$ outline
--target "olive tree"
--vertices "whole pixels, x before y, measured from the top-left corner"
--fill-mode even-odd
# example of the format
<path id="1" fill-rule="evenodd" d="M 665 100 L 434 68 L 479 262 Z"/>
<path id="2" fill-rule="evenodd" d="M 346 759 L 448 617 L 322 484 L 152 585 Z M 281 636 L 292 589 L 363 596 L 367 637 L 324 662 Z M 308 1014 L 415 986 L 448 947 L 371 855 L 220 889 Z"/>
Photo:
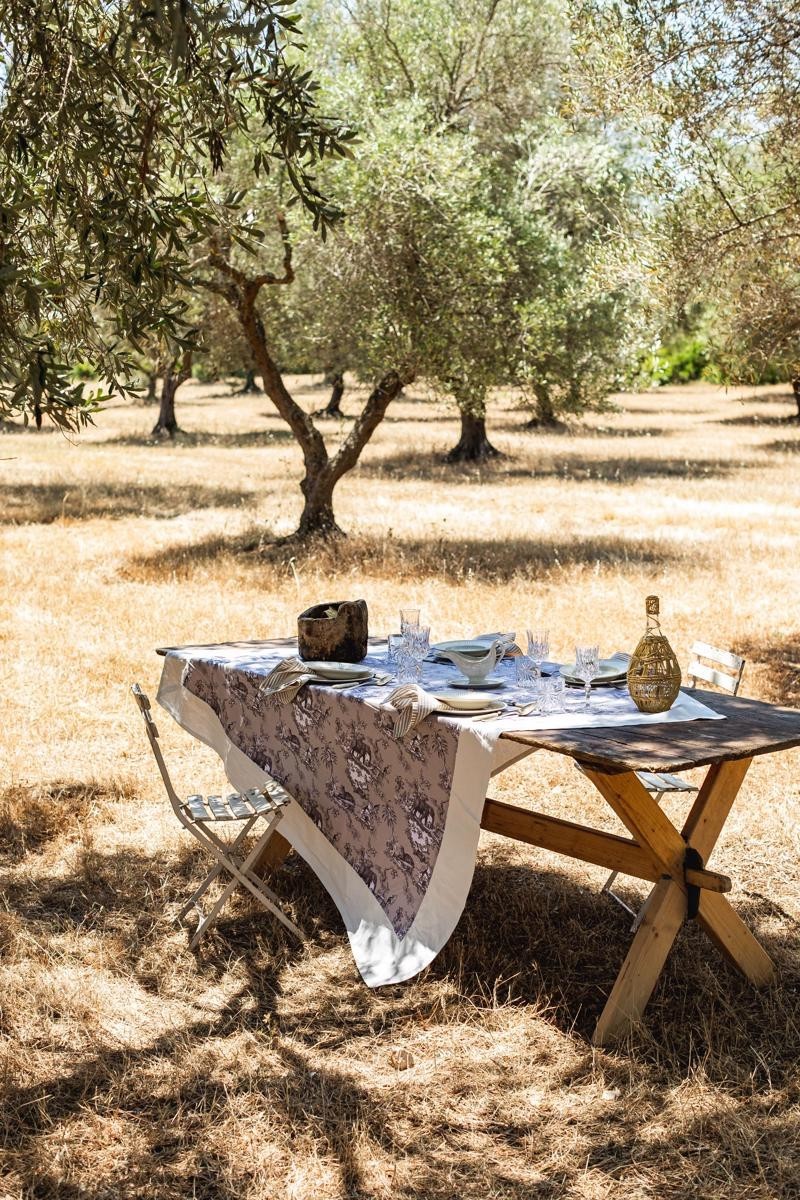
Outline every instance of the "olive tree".
<path id="1" fill-rule="evenodd" d="M 324 245 L 282 210 L 273 215 L 277 233 L 248 251 L 223 234 L 212 240 L 210 252 L 197 263 L 197 284 L 223 298 L 236 315 L 259 370 L 265 392 L 296 439 L 304 459 L 303 506 L 297 537 L 341 534 L 333 512 L 335 484 L 357 461 L 393 399 L 422 372 L 442 390 L 452 391 L 462 371 L 479 378 L 481 348 L 488 344 L 486 329 L 496 327 L 495 304 L 510 271 L 501 225 L 492 218 L 487 190 L 478 164 L 455 141 L 440 143 L 425 137 L 413 106 L 374 122 L 355 158 L 331 169 L 324 182 L 349 214 L 344 224 Z M 362 409 L 336 446 L 328 444 L 313 417 L 292 398 L 279 363 L 287 359 L 287 353 L 318 363 L 329 362 L 332 346 L 371 389 Z M 271 186 L 252 190 L 242 205 L 265 226 L 281 190 Z M 497 353 L 486 357 L 493 372 Z"/>
<path id="2" fill-rule="evenodd" d="M 618 381 L 621 347 L 628 348 L 636 288 L 625 289 L 625 272 L 612 273 L 597 260 L 608 259 L 608 241 L 620 247 L 632 191 L 628 145 L 585 114 L 564 111 L 568 84 L 576 69 L 562 6 L 541 0 L 438 0 L 424 7 L 410 0 L 317 0 L 308 14 L 320 79 L 337 99 L 347 88 L 347 104 L 359 121 L 362 138 L 356 162 L 342 170 L 349 221 L 343 242 L 351 253 L 352 228 L 366 229 L 364 253 L 372 258 L 372 269 L 348 281 L 347 307 L 358 306 L 357 288 L 365 287 L 365 321 L 347 324 L 351 335 L 346 357 L 341 346 L 338 360 L 354 368 L 381 338 L 387 302 L 372 303 L 380 279 L 410 320 L 421 317 L 414 334 L 421 370 L 435 387 L 455 399 L 461 417 L 461 436 L 447 457 L 450 461 L 479 460 L 496 454 L 485 432 L 486 403 L 490 388 L 502 385 L 536 398 L 540 418 L 552 420 L 557 409 L 579 411 L 600 401 L 603 389 Z M 428 264 L 420 260 L 413 289 L 398 297 L 391 277 L 407 269 L 406 260 L 392 261 L 392 251 L 405 252 L 407 238 L 394 239 L 387 227 L 394 209 L 386 204 L 387 182 L 402 195 L 415 187 L 433 155 L 469 164 L 469 181 L 453 180 L 461 201 L 447 203 L 452 229 L 433 284 Z M 413 178 L 402 182 L 395 168 L 403 161 Z M 416 217 L 418 240 L 429 215 L 421 211 Z M 415 138 L 425 150 L 418 156 L 408 151 Z M 358 173 L 383 183 L 359 185 Z M 415 294 L 427 297 L 423 313 Z M 347 18 L 334 23 L 336 11 Z"/>
<path id="3" fill-rule="evenodd" d="M 634 5 L 608 5 L 598 0 L 586 0 L 576 27 L 587 63 L 594 64 L 594 92 L 604 111 L 637 125 L 649 149 L 652 182 L 663 222 L 663 251 L 654 266 L 673 286 L 665 291 L 676 308 L 695 301 L 713 301 L 720 367 L 731 381 L 756 379 L 765 368 L 778 366 L 794 378 L 800 370 L 800 337 L 795 317 L 800 236 L 800 178 L 796 169 L 800 145 L 800 4 L 765 0 L 690 0 L 677 6 L 669 0 L 642 0 Z"/>
<path id="4" fill-rule="evenodd" d="M 78 427 L 90 417 L 93 406 L 79 385 L 70 386 L 66 363 L 89 358 L 112 386 L 121 386 L 129 365 L 125 351 L 152 337 L 187 343 L 182 294 L 188 258 L 225 213 L 226 200 L 209 194 L 209 183 L 226 160 L 231 141 L 245 129 L 252 141 L 251 167 L 262 172 L 282 163 L 291 188 L 323 229 L 338 215 L 319 192 L 313 173 L 320 156 L 341 150 L 351 134 L 318 111 L 313 81 L 304 66 L 293 0 L 207 0 L 194 4 L 178 0 L 138 0 L 110 5 L 101 0 L 0 0 L 0 292 L 0 414 L 19 412 L 40 422 L 43 413 L 62 426 Z"/>

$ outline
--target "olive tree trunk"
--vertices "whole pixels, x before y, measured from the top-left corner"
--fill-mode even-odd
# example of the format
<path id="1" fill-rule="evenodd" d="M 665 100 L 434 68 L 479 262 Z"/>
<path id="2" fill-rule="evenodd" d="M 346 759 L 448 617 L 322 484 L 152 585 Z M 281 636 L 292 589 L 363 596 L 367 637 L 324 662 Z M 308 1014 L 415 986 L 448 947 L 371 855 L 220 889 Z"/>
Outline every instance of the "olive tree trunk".
<path id="1" fill-rule="evenodd" d="M 323 411 L 322 415 L 329 417 L 340 417 L 343 415 L 340 407 L 345 388 L 344 381 L 344 374 L 341 372 L 335 374 L 332 383 L 332 389 L 330 398 L 326 407 Z"/>
<path id="2" fill-rule="evenodd" d="M 800 374 L 792 376 L 791 383 L 794 398 L 797 408 L 797 415 L 795 419 L 800 420 Z"/>
<path id="3" fill-rule="evenodd" d="M 414 377 L 413 371 L 389 370 L 376 384 L 348 433 L 333 456 L 329 455 L 324 439 L 313 419 L 294 399 L 288 390 L 279 367 L 271 355 L 264 325 L 256 304 L 260 291 L 264 285 L 287 284 L 293 282 L 292 251 L 286 220 L 279 214 L 278 224 L 284 247 L 283 273 L 281 277 L 268 272 L 251 277 L 231 264 L 227 250 L 214 243 L 208 260 L 218 273 L 222 282 L 204 280 L 205 286 L 223 295 L 235 310 L 265 392 L 291 431 L 302 452 L 304 465 L 304 476 L 300 484 L 304 503 L 299 525 L 293 537 L 298 540 L 319 537 L 327 539 L 344 535 L 334 516 L 333 495 L 337 481 L 354 467 L 391 402 Z"/>
<path id="4" fill-rule="evenodd" d="M 261 389 L 257 382 L 257 372 L 256 367 L 252 366 L 246 369 L 244 384 L 237 394 L 243 395 L 248 394 L 260 393 Z"/>
<path id="5" fill-rule="evenodd" d="M 459 441 L 446 455 L 444 461 L 448 463 L 479 462 L 502 456 L 500 452 L 494 447 L 488 439 L 486 432 L 485 414 L 477 415 L 466 409 L 461 409 L 461 432 Z"/>
<path id="6" fill-rule="evenodd" d="M 191 353 L 186 353 L 179 359 L 174 359 L 168 363 L 163 378 L 158 419 L 152 430 L 152 435 L 161 437 L 168 436 L 174 439 L 175 435 L 180 432 L 175 413 L 175 399 L 178 388 L 191 376 Z"/>
<path id="7" fill-rule="evenodd" d="M 542 393 L 536 396 L 536 412 L 526 424 L 526 428 L 530 429 L 553 428 L 560 425 L 552 401 L 548 394 Z"/>

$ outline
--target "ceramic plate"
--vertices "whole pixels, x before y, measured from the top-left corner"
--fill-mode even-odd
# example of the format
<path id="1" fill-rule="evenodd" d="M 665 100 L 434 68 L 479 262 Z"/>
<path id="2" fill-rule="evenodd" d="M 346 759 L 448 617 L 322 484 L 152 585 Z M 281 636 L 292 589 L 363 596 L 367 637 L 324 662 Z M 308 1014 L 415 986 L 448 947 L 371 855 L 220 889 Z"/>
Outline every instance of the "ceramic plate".
<path id="1" fill-rule="evenodd" d="M 320 680 L 343 681 L 363 681 L 372 677 L 372 670 L 359 664 L 318 661 L 308 661 L 303 664 L 313 673 L 320 676 Z"/>
<path id="2" fill-rule="evenodd" d="M 488 690 L 497 689 L 505 686 L 505 680 L 498 676 L 489 676 L 477 681 L 465 678 L 453 680 L 451 686 L 454 688 L 465 689 Z"/>
<path id="3" fill-rule="evenodd" d="M 436 699 L 440 700 L 452 707 L 469 711 L 476 710 L 495 711 L 504 708 L 504 703 L 493 697 L 473 693 L 456 691 L 449 689 L 433 693 Z"/>
<path id="4" fill-rule="evenodd" d="M 619 659 L 600 659 L 599 670 L 592 680 L 592 684 L 611 684 L 615 682 L 625 683 L 627 672 L 627 664 L 621 664 Z M 565 681 L 569 682 L 584 683 L 576 674 L 576 663 L 571 663 L 562 667 L 562 671 Z"/>

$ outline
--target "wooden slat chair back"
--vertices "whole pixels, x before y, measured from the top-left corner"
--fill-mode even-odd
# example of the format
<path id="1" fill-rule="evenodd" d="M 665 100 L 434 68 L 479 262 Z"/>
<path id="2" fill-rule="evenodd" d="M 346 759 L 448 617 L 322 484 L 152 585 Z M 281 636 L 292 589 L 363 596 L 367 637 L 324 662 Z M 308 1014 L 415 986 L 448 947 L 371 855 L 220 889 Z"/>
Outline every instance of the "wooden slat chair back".
<path id="1" fill-rule="evenodd" d="M 272 779 L 261 788 L 225 796 L 193 794 L 182 801 L 175 790 L 160 747 L 158 730 L 152 714 L 150 700 L 137 683 L 130 689 L 144 720 L 146 734 L 174 813 L 181 824 L 216 860 L 215 865 L 178 914 L 179 922 L 195 906 L 199 911 L 199 923 L 190 943 L 193 948 L 218 918 L 225 904 L 237 887 L 243 886 L 274 916 L 302 941 L 305 936 L 281 909 L 279 899 L 255 872 L 253 866 L 259 860 L 275 830 L 291 797 Z M 207 913 L 201 908 L 200 901 L 212 884 L 224 871 L 232 877 Z M 217 836 L 212 825 L 231 822 L 244 823 L 233 840 L 227 841 Z M 259 821 L 264 822 L 261 832 L 245 859 L 238 854 L 243 842 Z"/>
<path id="2" fill-rule="evenodd" d="M 690 659 L 687 671 L 689 691 L 699 684 L 710 685 L 736 696 L 739 690 L 746 660 L 732 652 L 723 650 L 704 642 L 696 641 L 689 648 Z M 678 774 L 638 771 L 637 775 L 642 784 L 660 803 L 664 795 L 671 793 L 691 793 L 699 791 L 696 786 Z M 613 871 L 601 890 L 610 896 L 633 917 L 632 931 L 636 930 L 643 919 L 646 909 L 646 903 L 636 912 L 611 888 L 619 872 Z"/>
<path id="3" fill-rule="evenodd" d="M 691 657 L 687 670 L 691 688 L 696 687 L 699 682 L 711 685 L 737 696 L 746 660 L 735 654 L 698 641 L 692 644 L 689 651 Z"/>

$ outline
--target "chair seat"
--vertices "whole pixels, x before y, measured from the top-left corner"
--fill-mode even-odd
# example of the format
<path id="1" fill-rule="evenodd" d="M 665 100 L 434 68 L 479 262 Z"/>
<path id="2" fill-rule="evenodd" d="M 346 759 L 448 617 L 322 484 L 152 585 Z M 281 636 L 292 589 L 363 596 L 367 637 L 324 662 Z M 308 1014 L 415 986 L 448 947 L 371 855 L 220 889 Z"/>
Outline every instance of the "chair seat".
<path id="1" fill-rule="evenodd" d="M 698 788 L 681 777 L 675 774 L 638 771 L 637 776 L 645 788 L 651 792 L 697 792 Z"/>
<path id="2" fill-rule="evenodd" d="M 218 795 L 204 796 L 200 794 L 190 795 L 182 805 L 195 822 L 237 821 L 246 820 L 257 815 L 266 815 L 283 807 L 288 803 L 288 797 L 277 791 L 275 796 L 258 789 L 250 789 L 244 793 L 232 793 L 225 797 Z"/>

